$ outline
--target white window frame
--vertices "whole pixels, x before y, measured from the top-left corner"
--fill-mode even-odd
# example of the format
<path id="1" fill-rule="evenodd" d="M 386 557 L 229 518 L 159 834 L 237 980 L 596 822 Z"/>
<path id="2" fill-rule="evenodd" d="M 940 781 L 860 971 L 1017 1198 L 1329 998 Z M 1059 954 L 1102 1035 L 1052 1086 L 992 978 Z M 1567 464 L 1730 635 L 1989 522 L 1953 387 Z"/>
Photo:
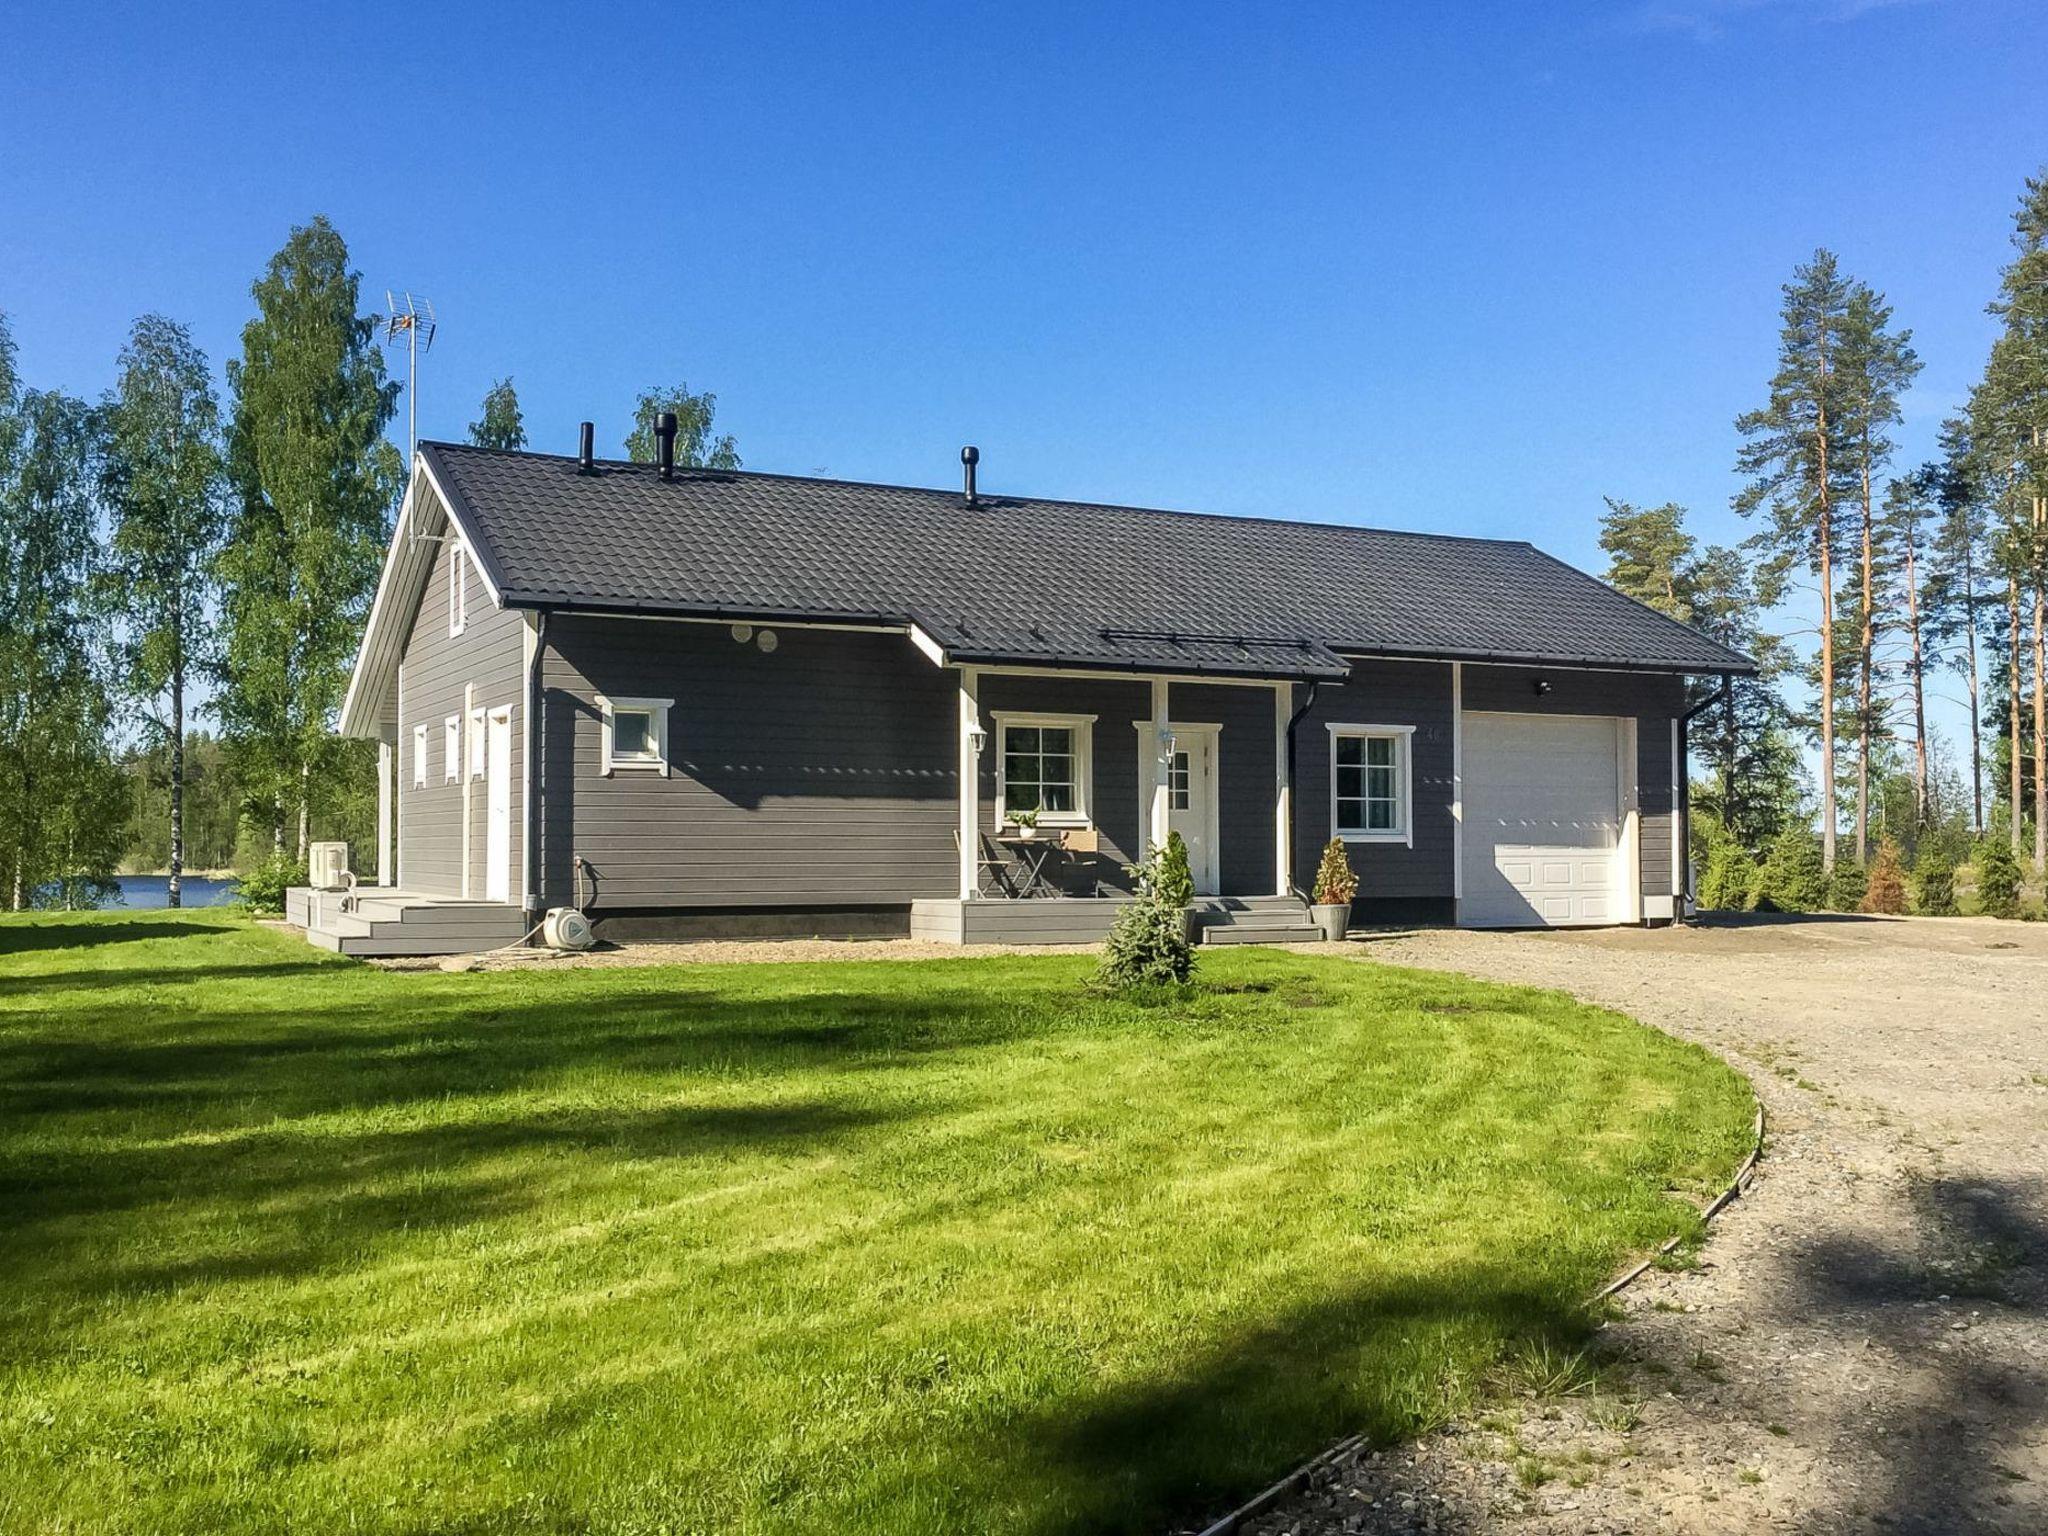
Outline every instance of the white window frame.
<path id="1" fill-rule="evenodd" d="M 467 560 L 465 551 L 459 539 L 451 538 L 450 544 L 449 587 L 448 596 L 449 618 L 448 634 L 451 638 L 461 635 L 466 627 L 467 587 Z"/>
<path id="2" fill-rule="evenodd" d="M 472 780 L 484 778 L 486 774 L 486 708 L 477 707 L 470 710 L 468 716 L 469 741 L 467 754 L 468 776 Z"/>
<path id="3" fill-rule="evenodd" d="M 1084 829 L 1092 826 L 1093 730 L 1097 715 L 999 711 L 989 712 L 995 724 L 996 778 L 995 810 L 999 825 L 1011 824 L 1012 813 L 1007 801 L 1007 735 L 1012 728 L 1062 728 L 1074 731 L 1075 785 L 1075 809 L 1071 812 L 1039 812 L 1036 822 L 1040 826 Z"/>
<path id="4" fill-rule="evenodd" d="M 638 697 L 608 697 L 601 695 L 595 697 L 602 713 L 601 762 L 603 776 L 612 776 L 619 772 L 652 772 L 666 777 L 669 771 L 669 713 L 674 703 L 673 699 Z M 620 756 L 614 749 L 615 715 L 620 711 L 648 713 L 652 717 L 650 734 L 656 747 L 653 755 Z"/>
<path id="5" fill-rule="evenodd" d="M 413 733 L 413 784 L 415 788 L 425 788 L 428 782 L 428 754 L 429 726 L 423 723 L 415 726 Z"/>
<path id="6" fill-rule="evenodd" d="M 457 782 L 461 775 L 461 715 L 448 715 L 443 722 L 444 762 L 443 782 Z"/>
<path id="7" fill-rule="evenodd" d="M 1347 843 L 1372 844 L 1397 844 L 1413 848 L 1413 740 L 1415 725 L 1348 723 L 1329 723 L 1330 743 L 1329 762 L 1328 824 L 1332 835 Z M 1395 745 L 1395 757 L 1397 826 L 1379 830 L 1343 830 L 1338 823 L 1338 801 L 1337 746 L 1340 739 L 1391 739 Z"/>

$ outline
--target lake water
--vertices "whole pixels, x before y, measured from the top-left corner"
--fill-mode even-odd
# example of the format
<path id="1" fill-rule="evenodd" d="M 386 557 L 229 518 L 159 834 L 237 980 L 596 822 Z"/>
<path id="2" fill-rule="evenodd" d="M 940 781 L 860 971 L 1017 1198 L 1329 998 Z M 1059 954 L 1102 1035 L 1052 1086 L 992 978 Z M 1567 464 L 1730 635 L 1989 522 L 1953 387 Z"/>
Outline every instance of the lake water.
<path id="1" fill-rule="evenodd" d="M 112 904 L 131 909 L 160 909 L 168 906 L 168 877 L 160 875 L 118 876 L 116 881 L 121 893 L 119 901 Z M 235 898 L 234 881 L 186 875 L 182 880 L 181 899 L 185 907 L 215 906 L 232 902 Z"/>

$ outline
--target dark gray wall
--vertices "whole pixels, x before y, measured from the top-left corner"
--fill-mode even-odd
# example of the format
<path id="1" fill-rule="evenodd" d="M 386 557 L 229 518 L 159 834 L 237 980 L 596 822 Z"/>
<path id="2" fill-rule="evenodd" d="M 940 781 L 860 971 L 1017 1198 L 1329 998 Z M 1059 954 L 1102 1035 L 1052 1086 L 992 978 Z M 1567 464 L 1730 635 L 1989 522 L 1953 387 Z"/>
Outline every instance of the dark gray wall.
<path id="1" fill-rule="evenodd" d="M 1454 888 L 1451 668 L 1449 664 L 1359 660 L 1344 685 L 1323 685 L 1312 710 L 1297 729 L 1295 883 L 1306 891 L 1329 835 L 1329 723 L 1413 724 L 1415 845 L 1351 844 L 1348 849 L 1360 879 L 1359 901 L 1450 898 Z M 1683 679 L 1659 674 L 1605 673 L 1469 664 L 1463 668 L 1464 707 L 1471 710 L 1624 716 L 1636 718 L 1642 885 L 1646 895 L 1669 895 L 1672 824 L 1670 721 L 1682 706 Z M 1539 695 L 1538 679 L 1550 685 Z"/>
<path id="2" fill-rule="evenodd" d="M 1345 683 L 1321 685 L 1312 709 L 1296 728 L 1295 885 L 1308 892 L 1331 830 L 1330 797 L 1332 757 L 1329 724 L 1415 725 L 1412 747 L 1414 846 L 1386 843 L 1347 844 L 1359 880 L 1358 901 L 1450 897 L 1454 869 L 1452 697 L 1450 665 L 1359 659 Z"/>
<path id="3" fill-rule="evenodd" d="M 1269 687 L 1175 683 L 1170 690 L 1170 716 L 1179 722 L 1220 724 L 1218 778 L 1219 886 L 1222 895 L 1267 895 L 1275 890 L 1275 691 Z"/>
<path id="4" fill-rule="evenodd" d="M 511 790 L 513 803 L 510 899 L 518 900 L 523 840 L 523 617 L 516 611 L 494 609 L 482 576 L 470 564 L 465 628 L 460 636 L 448 635 L 448 563 L 455 545 L 445 539 L 437 550 L 404 652 L 399 690 L 397 880 L 406 890 L 443 895 L 460 894 L 464 789 L 469 787 L 471 897 L 484 898 L 487 852 L 487 779 L 468 780 L 467 748 L 456 780 L 444 776 L 444 721 L 449 714 L 463 717 L 464 742 L 469 728 L 464 703 L 466 685 L 474 685 L 474 704 L 481 709 L 512 706 Z M 427 724 L 428 778 L 424 788 L 414 788 L 414 727 Z"/>
<path id="5" fill-rule="evenodd" d="M 1640 865 L 1643 893 L 1648 896 L 1671 895 L 1671 843 L 1674 819 L 1671 788 L 1670 723 L 1683 708 L 1684 679 L 1666 674 L 1597 672 L 1469 665 L 1464 668 L 1464 700 L 1467 709 L 1533 713 L 1559 713 L 1634 717 L 1637 722 L 1637 806 L 1641 816 Z M 1538 679 L 1549 685 L 1546 693 L 1535 692 Z"/>
<path id="6" fill-rule="evenodd" d="M 571 895 L 572 855 L 581 854 L 595 868 L 595 914 L 624 909 L 892 904 L 957 893 L 956 675 L 934 666 L 904 636 L 785 627 L 772 654 L 735 640 L 726 625 L 560 616 L 551 619 L 543 665 L 545 786 L 542 849 L 545 901 L 561 902 Z M 671 698 L 668 777 L 629 771 L 603 776 L 598 695 Z"/>
<path id="7" fill-rule="evenodd" d="M 982 674 L 977 699 L 989 741 L 979 763 L 979 812 L 984 834 L 995 833 L 999 809 L 995 801 L 999 744 L 995 715 L 999 711 L 1093 715 L 1091 813 L 1101 840 L 1096 857 L 1055 855 L 1045 868 L 1056 884 L 1074 894 L 1092 894 L 1099 888 L 1129 890 L 1130 882 L 1124 870 L 1141 856 L 1145 816 L 1139 804 L 1139 734 L 1131 722 L 1151 717 L 1150 683 L 1134 681 Z M 957 875 L 943 894 L 957 895 Z M 945 675 L 957 687 L 954 674 Z"/>

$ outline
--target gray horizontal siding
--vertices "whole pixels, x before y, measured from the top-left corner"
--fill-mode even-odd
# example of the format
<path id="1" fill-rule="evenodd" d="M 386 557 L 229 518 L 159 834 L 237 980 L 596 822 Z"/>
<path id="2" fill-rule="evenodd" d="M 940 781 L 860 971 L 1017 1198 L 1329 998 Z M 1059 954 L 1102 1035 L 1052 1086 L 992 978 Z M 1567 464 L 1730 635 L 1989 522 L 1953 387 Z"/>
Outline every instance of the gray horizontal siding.
<path id="1" fill-rule="evenodd" d="M 551 620 L 545 657 L 543 887 L 548 902 L 569 899 L 574 854 L 589 861 L 595 880 L 594 915 L 622 909 L 903 904 L 957 892 L 956 677 L 932 665 L 904 636 L 793 628 L 778 630 L 775 651 L 737 642 L 726 626 L 565 616 Z M 670 774 L 602 773 L 600 695 L 670 698 Z"/>
<path id="2" fill-rule="evenodd" d="M 1218 778 L 1219 891 L 1220 895 L 1266 895 L 1275 891 L 1276 721 L 1273 688 L 1175 683 L 1170 690 L 1170 716 L 1178 722 L 1220 724 Z"/>
<path id="3" fill-rule="evenodd" d="M 445 775 L 444 721 L 457 715 L 467 740 L 466 692 L 485 711 L 508 705 L 512 710 L 511 784 L 512 816 L 510 896 L 518 899 L 524 830 L 522 810 L 524 621 L 517 611 L 495 609 L 480 574 L 470 566 L 464 631 L 458 636 L 449 636 L 448 564 L 455 545 L 444 539 L 437 551 L 405 649 L 400 678 L 398 756 L 398 882 L 410 891 L 453 896 L 462 892 L 463 827 L 466 804 L 470 831 L 470 895 L 481 899 L 486 882 L 488 797 L 486 779 L 468 780 L 466 756 L 452 782 Z M 427 783 L 415 788 L 415 727 L 427 725 Z"/>
<path id="4" fill-rule="evenodd" d="M 1310 892 L 1323 848 L 1331 836 L 1332 724 L 1412 725 L 1412 773 L 1413 847 L 1389 843 L 1355 843 L 1346 845 L 1359 880 L 1358 901 L 1449 897 L 1454 890 L 1453 759 L 1451 670 L 1448 664 L 1360 660 L 1343 684 L 1321 686 L 1312 708 L 1296 728 L 1295 884 Z"/>
<path id="5" fill-rule="evenodd" d="M 1466 709 L 1542 714 L 1555 713 L 1632 717 L 1637 723 L 1637 807 L 1640 817 L 1640 868 L 1643 893 L 1648 896 L 1672 895 L 1671 855 L 1674 821 L 1670 746 L 1671 720 L 1683 709 L 1684 679 L 1668 674 L 1597 672 L 1469 665 L 1464 670 L 1464 696 Z M 1547 688 L 1537 692 L 1539 680 Z"/>

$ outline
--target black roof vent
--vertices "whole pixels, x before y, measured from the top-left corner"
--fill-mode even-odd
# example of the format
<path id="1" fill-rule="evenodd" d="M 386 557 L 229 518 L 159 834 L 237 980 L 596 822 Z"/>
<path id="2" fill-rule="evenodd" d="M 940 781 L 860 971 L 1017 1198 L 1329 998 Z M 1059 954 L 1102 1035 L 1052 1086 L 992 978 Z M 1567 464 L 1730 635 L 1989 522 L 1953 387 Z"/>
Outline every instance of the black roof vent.
<path id="1" fill-rule="evenodd" d="M 676 435 L 678 431 L 677 416 L 672 412 L 662 412 L 657 415 L 654 428 L 657 450 L 657 461 L 660 478 L 664 481 L 673 480 Z"/>
<path id="2" fill-rule="evenodd" d="M 976 484 L 976 470 L 979 459 L 979 448 L 971 444 L 962 448 L 960 456 L 964 469 L 964 504 L 968 507 L 975 507 L 979 505 Z"/>
<path id="3" fill-rule="evenodd" d="M 580 423 L 579 436 L 579 470 L 586 475 L 594 471 L 594 424 L 588 420 Z"/>

